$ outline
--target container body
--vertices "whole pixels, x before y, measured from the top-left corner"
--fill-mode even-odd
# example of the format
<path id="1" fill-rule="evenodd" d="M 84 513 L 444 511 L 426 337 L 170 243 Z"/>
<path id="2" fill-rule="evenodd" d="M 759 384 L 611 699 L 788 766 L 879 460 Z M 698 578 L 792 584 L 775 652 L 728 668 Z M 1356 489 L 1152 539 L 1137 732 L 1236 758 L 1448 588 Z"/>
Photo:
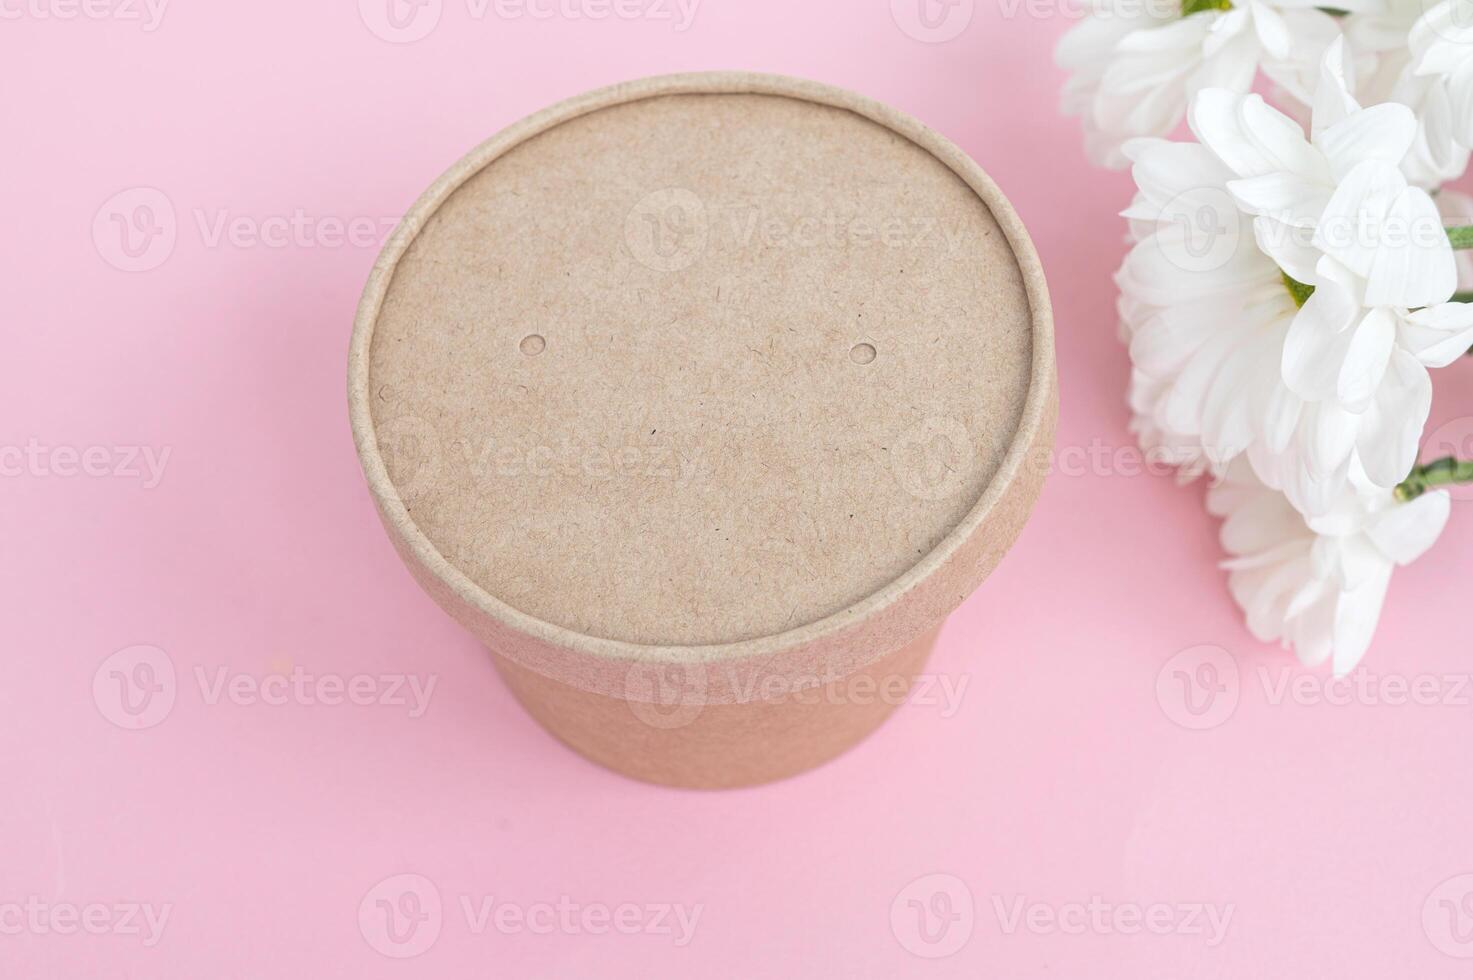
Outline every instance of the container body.
<path id="1" fill-rule="evenodd" d="M 914 680 L 923 670 L 940 630 L 933 630 L 854 673 L 835 678 L 819 672 L 797 677 L 771 675 L 746 703 L 708 704 L 708 669 L 690 664 L 632 667 L 629 692 L 633 700 L 579 690 L 499 656 L 494 659 L 503 678 L 528 713 L 558 739 L 596 764 L 643 781 L 689 788 L 720 789 L 763 783 L 794 775 L 834 758 L 873 732 L 908 696 Z"/>
<path id="2" fill-rule="evenodd" d="M 591 760 L 642 780 L 689 787 L 737 786 L 783 778 L 834 757 L 873 731 L 904 699 L 948 615 L 989 575 L 1022 531 L 1047 471 L 1057 411 L 1051 308 L 1041 266 L 1020 220 L 998 188 L 968 155 L 909 116 L 858 95 L 809 81 L 746 73 L 709 73 L 639 80 L 577 97 L 517 123 L 467 154 L 425 192 L 383 250 L 362 294 L 348 363 L 352 433 L 375 504 L 394 547 L 423 590 L 485 645 L 518 700 L 548 731 Z"/>

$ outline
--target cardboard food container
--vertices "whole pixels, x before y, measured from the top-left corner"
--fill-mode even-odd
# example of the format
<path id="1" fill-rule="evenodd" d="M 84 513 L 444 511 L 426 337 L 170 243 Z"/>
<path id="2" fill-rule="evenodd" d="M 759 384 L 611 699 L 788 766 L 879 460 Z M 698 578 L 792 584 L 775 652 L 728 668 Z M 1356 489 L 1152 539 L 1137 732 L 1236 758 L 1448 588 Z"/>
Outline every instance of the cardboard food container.
<path id="1" fill-rule="evenodd" d="M 873 731 L 904 697 L 947 615 L 984 580 L 1018 535 L 1041 488 L 1057 410 L 1051 314 L 1043 273 L 1023 225 L 992 181 L 960 150 L 907 115 L 844 90 L 782 77 L 720 72 L 639 80 L 572 99 L 508 128 L 455 164 L 415 205 L 373 268 L 356 319 L 348 371 L 352 427 L 367 481 L 390 538 L 421 587 L 488 647 L 518 701 L 549 731 L 589 759 L 642 780 L 692 787 L 727 787 L 781 778 L 830 759 Z"/>

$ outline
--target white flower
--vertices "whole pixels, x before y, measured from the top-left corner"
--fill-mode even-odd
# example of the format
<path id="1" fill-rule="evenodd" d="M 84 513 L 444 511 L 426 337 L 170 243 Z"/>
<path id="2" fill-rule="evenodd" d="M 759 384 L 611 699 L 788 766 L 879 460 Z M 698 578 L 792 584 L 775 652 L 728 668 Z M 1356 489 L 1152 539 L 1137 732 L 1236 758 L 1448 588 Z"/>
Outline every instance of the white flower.
<path id="1" fill-rule="evenodd" d="M 1341 33 L 1333 17 L 1300 0 L 1176 0 L 1091 0 L 1089 13 L 1059 41 L 1055 62 L 1072 74 L 1063 91 L 1063 112 L 1083 117 L 1087 153 L 1096 163 L 1119 170 L 1128 164 L 1120 148 L 1131 137 L 1168 135 L 1181 121 L 1191 98 L 1199 91 L 1214 87 L 1239 92 L 1249 92 L 1260 69 L 1285 92 L 1307 103 L 1322 53 Z M 1371 0 L 1354 0 L 1355 7 Z"/>
<path id="2" fill-rule="evenodd" d="M 1133 371 L 1129 391 L 1129 401 L 1132 412 L 1132 420 L 1129 427 L 1148 460 L 1161 462 L 1177 468 L 1177 481 L 1183 484 L 1191 482 L 1203 474 L 1214 470 L 1213 462 L 1206 453 L 1199 438 L 1169 431 L 1161 427 L 1152 410 L 1161 395 L 1161 383 L 1137 371 Z"/>
<path id="3" fill-rule="evenodd" d="M 1420 557 L 1439 537 L 1449 515 L 1450 499 L 1446 491 L 1429 492 L 1408 503 L 1397 503 L 1390 493 L 1347 491 L 1327 515 L 1308 521 L 1280 493 L 1262 485 L 1246 467 L 1233 466 L 1225 479 L 1208 492 L 1208 511 L 1225 519 L 1221 532 L 1232 595 L 1245 614 L 1249 629 L 1260 641 L 1283 641 L 1308 666 L 1330 661 L 1337 677 L 1351 671 L 1365 653 L 1376 627 L 1392 571 Z"/>
<path id="4" fill-rule="evenodd" d="M 1468 165 L 1473 123 L 1473 33 L 1469 29 L 1473 0 L 1447 0 L 1429 9 L 1425 0 L 1388 0 L 1382 8 L 1346 17 L 1345 33 L 1358 58 L 1357 93 L 1366 104 L 1389 102 L 1404 104 L 1414 112 L 1418 125 L 1415 139 L 1402 166 L 1410 181 L 1429 190 L 1461 175 Z"/>
<path id="5" fill-rule="evenodd" d="M 1183 481 L 1210 472 L 1209 510 L 1222 518 L 1230 590 L 1258 639 L 1283 641 L 1308 665 L 1330 661 L 1339 676 L 1355 668 L 1372 639 L 1394 567 L 1412 562 L 1436 541 L 1449 517 L 1450 497 L 1438 490 L 1402 504 L 1392 490 L 1411 472 L 1432 399 L 1429 368 L 1446 366 L 1473 347 L 1473 305 L 1449 302 L 1459 282 L 1473 281 L 1473 255 L 1456 255 L 1443 228 L 1473 224 L 1473 199 L 1426 192 L 1465 170 L 1473 143 L 1473 0 L 1445 0 L 1423 15 L 1420 0 L 1366 0 L 1344 21 L 1368 109 L 1352 98 L 1345 40 L 1336 21 L 1318 8 L 1275 0 L 1193 0 L 1152 10 L 1147 0 L 1094 0 L 1091 15 L 1060 42 L 1056 60 L 1073 73 L 1064 93 L 1064 111 L 1084 116 L 1089 155 L 1108 166 L 1130 165 L 1139 190 L 1126 212 L 1132 248 L 1117 274 L 1121 331 L 1130 346 L 1132 431 L 1151 458 L 1172 463 Z M 1260 71 L 1281 90 L 1310 108 L 1300 124 L 1251 93 Z M 1164 141 L 1185 115 L 1197 143 Z"/>
<path id="6" fill-rule="evenodd" d="M 1350 95 L 1343 70 L 1344 44 L 1337 41 L 1326 53 L 1314 99 L 1310 138 L 1298 125 L 1256 96 L 1220 90 L 1206 90 L 1192 103 L 1191 130 L 1234 174 L 1227 188 L 1240 208 L 1255 217 L 1254 234 L 1261 248 L 1292 278 L 1311 285 L 1334 284 L 1349 290 L 1361 306 L 1419 306 L 1446 301 L 1455 286 L 1453 251 L 1442 232 L 1441 218 L 1427 192 L 1409 185 L 1399 166 L 1415 136 L 1416 120 L 1404 105 L 1384 104 L 1362 109 Z"/>
<path id="7" fill-rule="evenodd" d="M 1465 147 L 1473 146 L 1473 0 L 1444 0 L 1429 10 L 1413 24 L 1409 36 L 1413 75 L 1428 80 L 1445 94 L 1452 138 Z"/>
<path id="8" fill-rule="evenodd" d="M 1338 41 L 1326 56 L 1323 81 L 1316 94 L 1311 137 L 1257 96 L 1207 89 L 1193 101 L 1189 121 L 1201 145 L 1142 140 L 1126 146 L 1140 191 L 1127 214 L 1139 239 L 1117 275 L 1134 366 L 1156 384 L 1145 388 L 1156 400 L 1141 409 L 1161 431 L 1200 439 L 1208 457 L 1220 465 L 1245 452 L 1263 481 L 1286 492 L 1298 509 L 1314 515 L 1327 510 L 1352 478 L 1389 490 L 1410 470 L 1430 404 L 1429 367 L 1445 366 L 1473 345 L 1473 305 L 1445 304 L 1455 285 L 1454 257 L 1435 206 L 1426 193 L 1407 184 L 1397 167 L 1416 126 L 1405 106 L 1382 105 L 1362 110 L 1346 92 Z"/>

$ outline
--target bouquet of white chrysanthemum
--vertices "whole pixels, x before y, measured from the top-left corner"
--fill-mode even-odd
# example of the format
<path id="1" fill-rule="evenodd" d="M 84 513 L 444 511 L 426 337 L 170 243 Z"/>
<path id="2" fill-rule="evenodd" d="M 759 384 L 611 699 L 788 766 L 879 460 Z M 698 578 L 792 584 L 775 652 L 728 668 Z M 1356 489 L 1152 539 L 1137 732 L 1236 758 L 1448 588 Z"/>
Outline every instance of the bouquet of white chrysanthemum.
<path id="1" fill-rule="evenodd" d="M 1463 357 L 1473 345 L 1473 303 L 1460 302 L 1458 249 L 1473 247 L 1467 199 L 1439 187 L 1464 173 L 1473 141 L 1473 0 L 1446 0 L 1428 9 L 1415 0 L 1374 0 L 1331 11 L 1281 0 L 1191 0 L 1152 11 L 1161 0 L 1098 0 L 1091 13 L 1059 43 L 1059 62 L 1074 72 L 1063 96 L 1064 111 L 1084 116 L 1088 151 L 1104 166 L 1130 166 L 1139 191 L 1125 212 L 1133 245 L 1117 275 L 1120 319 L 1132 361 L 1133 429 L 1148 450 L 1168 456 L 1187 477 L 1211 473 L 1208 509 L 1221 518 L 1231 589 L 1256 637 L 1290 644 L 1307 665 L 1330 660 L 1337 675 L 1352 670 L 1370 644 L 1393 567 L 1413 561 L 1435 542 L 1449 514 L 1449 495 L 1435 487 L 1473 480 L 1473 463 L 1444 459 L 1418 467 L 1416 456 L 1431 404 L 1430 373 Z M 1252 92 L 1262 73 L 1293 117 Z M 1184 117 L 1194 141 L 1166 141 Z"/>

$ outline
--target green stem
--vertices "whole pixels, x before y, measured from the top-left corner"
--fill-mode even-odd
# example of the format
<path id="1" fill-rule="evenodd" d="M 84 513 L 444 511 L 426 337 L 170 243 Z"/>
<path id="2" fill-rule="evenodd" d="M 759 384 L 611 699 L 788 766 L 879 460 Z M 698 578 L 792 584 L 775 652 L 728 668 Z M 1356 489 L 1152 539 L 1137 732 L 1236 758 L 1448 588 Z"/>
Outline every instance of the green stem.
<path id="1" fill-rule="evenodd" d="M 1466 249 L 1473 248 L 1473 226 L 1458 226 L 1445 229 L 1452 248 L 1457 249 Z"/>
<path id="2" fill-rule="evenodd" d="M 1448 456 L 1415 467 L 1404 481 L 1395 488 L 1394 493 L 1397 500 L 1405 502 L 1415 499 L 1435 487 L 1469 483 L 1473 483 L 1473 461 L 1465 461 Z"/>

